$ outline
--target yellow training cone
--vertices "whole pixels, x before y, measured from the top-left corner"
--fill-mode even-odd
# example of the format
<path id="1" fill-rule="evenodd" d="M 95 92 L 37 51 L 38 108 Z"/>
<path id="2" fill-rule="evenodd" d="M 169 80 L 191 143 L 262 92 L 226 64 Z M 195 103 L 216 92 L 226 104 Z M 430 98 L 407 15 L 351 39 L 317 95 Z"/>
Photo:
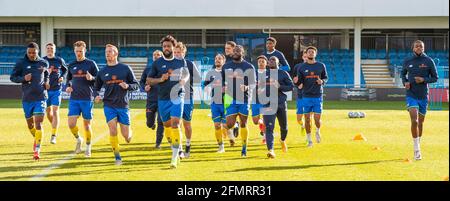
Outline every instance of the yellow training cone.
<path id="1" fill-rule="evenodd" d="M 373 147 L 373 150 L 381 150 L 381 148 L 377 146 Z"/>
<path id="2" fill-rule="evenodd" d="M 354 140 L 357 141 L 355 140 L 360 140 L 367 141 L 367 139 L 361 134 L 356 135 L 353 139 Z"/>
<path id="3" fill-rule="evenodd" d="M 407 158 L 403 160 L 405 161 L 403 162 L 409 163 L 412 161 L 408 158 Z"/>

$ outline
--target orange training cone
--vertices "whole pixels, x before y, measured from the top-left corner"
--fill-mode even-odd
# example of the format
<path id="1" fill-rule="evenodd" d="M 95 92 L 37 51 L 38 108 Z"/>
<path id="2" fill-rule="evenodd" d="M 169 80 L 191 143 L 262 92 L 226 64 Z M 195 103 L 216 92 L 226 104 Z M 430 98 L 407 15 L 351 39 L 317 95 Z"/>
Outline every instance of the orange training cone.
<path id="1" fill-rule="evenodd" d="M 445 176 L 447 177 L 444 177 L 444 181 L 449 181 L 449 176 Z"/>
<path id="2" fill-rule="evenodd" d="M 359 140 L 367 141 L 367 139 L 361 134 L 359 134 L 357 135 L 352 139 L 356 141 Z"/>

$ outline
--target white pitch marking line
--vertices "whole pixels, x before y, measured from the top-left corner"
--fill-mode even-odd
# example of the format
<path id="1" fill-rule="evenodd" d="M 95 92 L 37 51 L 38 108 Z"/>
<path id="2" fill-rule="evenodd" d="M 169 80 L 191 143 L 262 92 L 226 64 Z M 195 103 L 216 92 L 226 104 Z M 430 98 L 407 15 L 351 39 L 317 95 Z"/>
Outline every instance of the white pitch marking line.
<path id="1" fill-rule="evenodd" d="M 72 153 L 60 160 L 55 163 L 52 164 L 48 167 L 43 170 L 38 174 L 34 176 L 29 180 L 31 181 L 39 181 L 46 176 L 54 169 L 58 168 L 62 165 L 66 163 L 68 161 L 74 158 L 77 154 L 73 153 Z M 96 137 L 92 143 L 92 146 L 101 139 L 107 135 L 105 134 L 104 134 L 100 136 Z"/>

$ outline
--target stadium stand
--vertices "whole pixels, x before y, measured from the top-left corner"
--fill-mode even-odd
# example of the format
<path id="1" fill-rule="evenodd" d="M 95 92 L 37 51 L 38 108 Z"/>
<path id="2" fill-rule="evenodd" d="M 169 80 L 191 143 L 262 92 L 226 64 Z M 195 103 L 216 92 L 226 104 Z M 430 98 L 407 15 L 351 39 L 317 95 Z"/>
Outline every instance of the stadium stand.
<path id="1" fill-rule="evenodd" d="M 329 75 L 328 87 L 347 85 L 352 85 L 354 81 L 353 72 L 354 59 L 353 61 L 354 54 L 353 50 L 341 49 L 320 49 L 316 60 L 323 62 L 327 67 L 327 71 Z M 387 52 L 384 50 L 366 49 L 362 49 L 361 54 L 362 60 L 386 60 L 390 72 L 390 76 L 394 77 L 396 72 L 401 67 L 403 60 L 411 54 L 411 50 L 407 49 L 403 50 L 391 49 Z M 21 46 L 0 46 L 0 75 L 9 75 L 15 62 L 24 56 L 25 48 Z M 213 65 L 215 53 L 223 53 L 223 49 L 214 47 L 203 48 L 199 47 L 192 47 L 188 49 L 186 58 L 192 61 L 197 61 L 204 65 Z M 153 62 L 152 57 L 152 52 L 158 48 L 132 47 L 122 47 L 120 50 L 120 57 L 125 58 L 147 58 L 147 66 Z M 449 52 L 440 50 L 427 50 L 427 54 L 433 58 L 438 66 L 448 66 L 448 62 Z M 96 61 L 100 68 L 104 67 L 106 64 L 103 47 L 93 47 L 87 53 L 87 57 Z M 67 47 L 58 48 L 57 55 L 65 59 L 67 63 L 74 61 L 75 59 L 72 48 Z M 364 73 L 361 73 L 362 84 L 365 85 Z"/>

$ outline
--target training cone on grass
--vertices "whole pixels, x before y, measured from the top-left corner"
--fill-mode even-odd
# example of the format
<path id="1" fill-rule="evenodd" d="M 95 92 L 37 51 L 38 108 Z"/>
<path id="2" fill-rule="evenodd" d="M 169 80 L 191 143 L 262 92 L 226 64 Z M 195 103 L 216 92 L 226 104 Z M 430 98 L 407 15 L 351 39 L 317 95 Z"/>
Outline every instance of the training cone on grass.
<path id="1" fill-rule="evenodd" d="M 353 140 L 356 141 L 367 141 L 367 139 L 361 134 L 357 134 L 359 135 L 354 136 Z"/>
<path id="2" fill-rule="evenodd" d="M 444 177 L 444 181 L 447 181 L 448 183 L 449 179 L 449 176 L 445 176 L 447 177 Z"/>
<path id="3" fill-rule="evenodd" d="M 410 163 L 412 161 L 408 158 L 407 158 L 405 159 L 404 160 L 405 163 Z"/>
<path id="4" fill-rule="evenodd" d="M 372 149 L 376 151 L 381 150 L 381 148 L 377 146 L 374 146 L 376 147 L 372 147 L 374 148 Z"/>

